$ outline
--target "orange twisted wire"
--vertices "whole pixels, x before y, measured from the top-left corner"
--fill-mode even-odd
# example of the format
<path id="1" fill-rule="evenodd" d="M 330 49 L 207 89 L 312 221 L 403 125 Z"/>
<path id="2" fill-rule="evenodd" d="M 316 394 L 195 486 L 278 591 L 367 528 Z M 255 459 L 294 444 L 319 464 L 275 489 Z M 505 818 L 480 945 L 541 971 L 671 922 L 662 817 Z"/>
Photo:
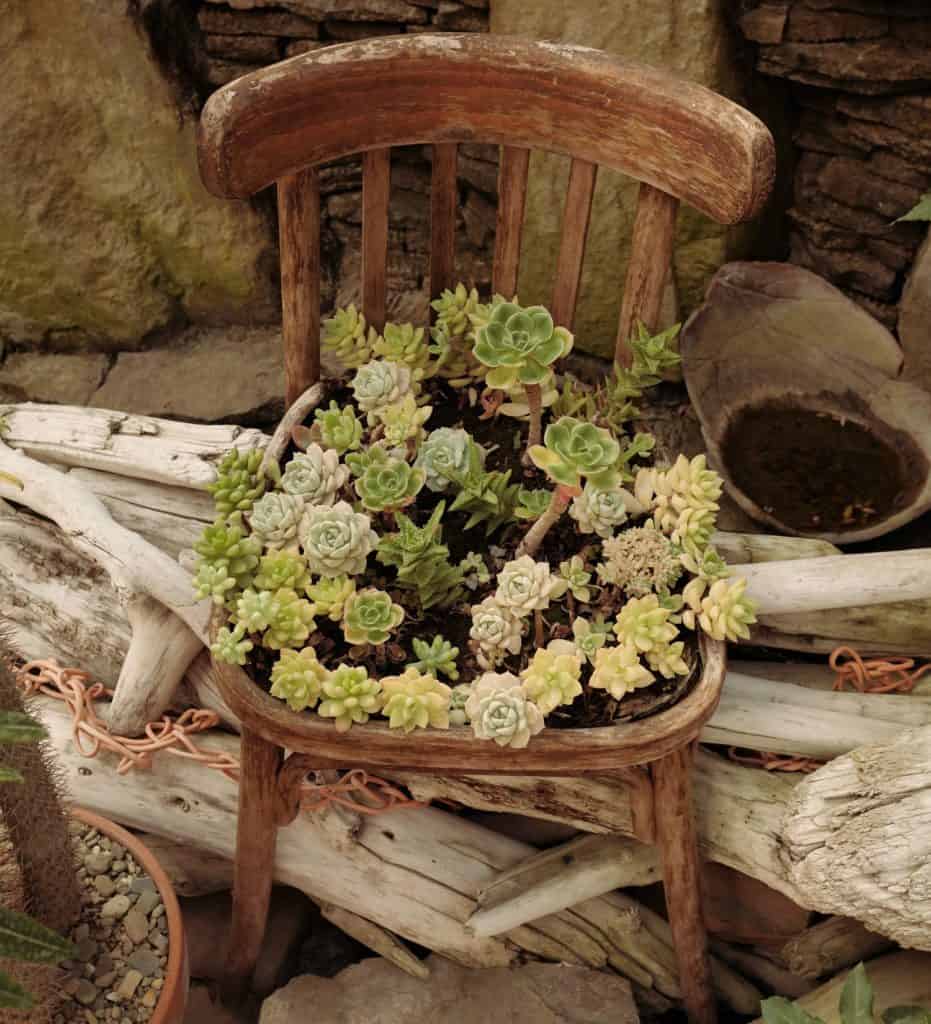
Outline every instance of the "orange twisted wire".
<path id="1" fill-rule="evenodd" d="M 835 674 L 834 691 L 843 691 L 847 682 L 860 693 L 888 693 L 893 692 L 906 693 L 911 691 L 918 679 L 931 669 L 931 662 L 916 669 L 914 659 L 898 657 L 863 659 L 853 647 L 840 646 L 831 653 L 828 663 Z"/>

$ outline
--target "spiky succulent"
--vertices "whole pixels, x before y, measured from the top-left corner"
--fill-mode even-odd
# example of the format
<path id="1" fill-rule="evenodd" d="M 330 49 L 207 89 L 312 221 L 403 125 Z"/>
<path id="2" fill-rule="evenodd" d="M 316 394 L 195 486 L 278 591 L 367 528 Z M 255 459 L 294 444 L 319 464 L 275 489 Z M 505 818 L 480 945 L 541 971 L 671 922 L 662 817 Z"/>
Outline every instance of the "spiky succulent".
<path id="1" fill-rule="evenodd" d="M 413 668 L 420 672 L 437 676 L 441 673 L 454 681 L 460 676 L 455 662 L 459 654 L 459 648 L 452 645 L 441 635 L 436 635 L 430 643 L 415 637 L 412 642 L 413 650 L 418 659 L 407 667 Z"/>
<path id="2" fill-rule="evenodd" d="M 359 367 L 350 383 L 356 403 L 360 409 L 367 413 L 370 426 L 375 424 L 374 411 L 397 402 L 414 389 L 414 382 L 412 371 L 407 367 L 400 364 L 382 360 L 374 360 Z"/>
<path id="3" fill-rule="evenodd" d="M 338 453 L 330 448 L 325 450 L 315 443 L 311 443 L 304 452 L 299 452 L 292 457 L 285 466 L 280 485 L 283 491 L 301 498 L 306 504 L 321 505 L 331 505 L 349 478 L 349 469 L 340 463 Z"/>
<path id="4" fill-rule="evenodd" d="M 524 629 L 522 617 L 511 608 L 505 606 L 498 602 L 493 594 L 471 608 L 472 623 L 469 634 L 479 663 L 483 668 L 493 669 L 508 655 L 520 654 Z"/>
<path id="5" fill-rule="evenodd" d="M 274 491 L 267 493 L 256 502 L 249 517 L 249 524 L 254 536 L 258 537 L 266 548 L 279 548 L 295 541 L 305 506 L 305 500 L 297 495 Z"/>
<path id="6" fill-rule="evenodd" d="M 233 513 L 226 521 L 218 520 L 204 528 L 200 538 L 194 545 L 194 550 L 200 557 L 199 567 L 204 564 L 217 568 L 221 566 L 235 579 L 238 589 L 248 585 L 258 564 L 262 549 L 261 539 L 247 534 L 243 524 L 241 513 Z"/>
<path id="7" fill-rule="evenodd" d="M 225 454 L 217 467 L 217 479 L 206 487 L 213 496 L 217 517 L 225 518 L 235 512 L 249 511 L 256 500 L 264 494 L 269 482 L 265 474 L 260 469 L 264 453 L 261 449 L 246 450 L 233 449 Z"/>
<path id="8" fill-rule="evenodd" d="M 272 551 L 262 556 L 253 584 L 257 590 L 276 591 L 281 588 L 289 588 L 298 592 L 303 591 L 310 582 L 310 575 L 304 558 L 297 552 L 285 549 Z"/>
<path id="9" fill-rule="evenodd" d="M 559 564 L 559 575 L 565 582 L 568 590 L 575 599 L 583 603 L 589 603 L 592 598 L 592 591 L 591 584 L 592 574 L 586 570 L 583 558 L 579 555 L 575 555 Z"/>
<path id="10" fill-rule="evenodd" d="M 551 364 L 568 353 L 572 346 L 572 336 L 565 328 L 555 327 L 551 316 L 542 306 L 535 306 L 524 309 L 514 303 L 502 302 L 492 308 L 488 323 L 477 331 L 473 352 L 476 358 L 487 367 L 486 382 L 490 388 L 508 389 L 516 384 L 540 384 L 549 376 Z"/>
<path id="11" fill-rule="evenodd" d="M 337 402 L 331 400 L 328 409 L 316 409 L 315 414 L 315 421 L 311 429 L 311 436 L 317 442 L 341 455 L 360 448 L 363 429 L 363 425 L 357 418 L 354 410 L 348 406 L 339 406 Z"/>
<path id="12" fill-rule="evenodd" d="M 611 631 L 611 626 L 599 615 L 592 621 L 579 617 L 574 619 L 572 625 L 573 637 L 577 648 L 589 663 L 593 663 L 598 650 L 605 646 Z"/>
<path id="13" fill-rule="evenodd" d="M 620 477 L 617 466 L 620 455 L 620 445 L 610 432 L 587 422 L 565 416 L 547 426 L 544 436 L 544 445 L 534 445 L 528 450 L 532 461 L 558 484 L 573 488 L 580 488 L 583 477 L 596 487 L 605 490 L 615 487 Z"/>
<path id="14" fill-rule="evenodd" d="M 511 470 L 485 472 L 479 469 L 476 473 L 471 471 L 457 485 L 460 489 L 449 511 L 464 511 L 469 516 L 463 528 L 467 530 L 483 524 L 486 537 L 514 518 L 520 485 L 510 482 Z"/>
<path id="15" fill-rule="evenodd" d="M 499 605 L 512 610 L 515 615 L 522 616 L 529 615 L 532 611 L 546 609 L 553 597 L 565 590 L 565 583 L 552 575 L 549 565 L 544 562 L 536 562 L 530 555 L 524 555 L 507 563 L 498 575 L 495 599 Z"/>
<path id="16" fill-rule="evenodd" d="M 527 746 L 531 737 L 544 728 L 544 716 L 540 709 L 528 698 L 521 685 L 520 679 L 510 673 L 486 672 L 473 683 L 471 693 L 466 703 L 466 711 L 476 737 L 483 740 L 492 740 L 500 746 L 507 746 L 519 749 Z"/>
<path id="17" fill-rule="evenodd" d="M 411 519 L 399 512 L 395 514 L 398 532 L 382 538 L 379 544 L 377 556 L 378 561 L 397 570 L 397 585 L 402 589 L 416 591 L 421 607 L 425 609 L 435 606 L 446 607 L 454 603 L 463 592 L 464 568 L 450 563 L 448 546 L 441 542 L 441 519 L 446 505 L 441 501 L 434 510 L 424 527 L 417 527 Z"/>
<path id="18" fill-rule="evenodd" d="M 585 483 L 581 493 L 575 496 L 569 508 L 569 515 L 577 522 L 579 531 L 584 534 L 596 533 L 600 537 L 609 539 L 627 519 L 629 513 L 637 514 L 642 511 L 631 493 L 620 487 L 604 489 L 594 486 L 590 481 Z"/>
<path id="19" fill-rule="evenodd" d="M 311 648 L 304 648 L 300 650 L 286 649 L 282 650 L 271 671 L 271 695 L 286 701 L 292 710 L 297 711 L 315 707 L 321 696 L 323 683 L 329 675 L 328 670 L 318 661 L 315 651 Z"/>
<path id="20" fill-rule="evenodd" d="M 419 406 L 413 394 L 408 392 L 400 401 L 375 410 L 374 415 L 381 426 L 382 432 L 380 442 L 391 448 L 401 448 L 409 444 L 419 445 L 425 434 L 424 425 L 433 411 L 431 405 Z"/>
<path id="21" fill-rule="evenodd" d="M 635 689 L 646 687 L 655 681 L 655 677 L 641 662 L 636 648 L 630 642 L 619 645 L 601 648 L 595 653 L 594 668 L 589 684 L 591 688 L 607 690 L 617 701 Z"/>
<path id="22" fill-rule="evenodd" d="M 389 728 L 402 728 L 407 734 L 417 728 L 433 727 L 446 730 L 449 726 L 449 708 L 451 689 L 439 681 L 431 674 L 423 674 L 414 667 L 408 667 L 402 675 L 385 677 L 382 681 L 384 703 L 383 714 L 389 718 Z"/>
<path id="23" fill-rule="evenodd" d="M 746 596 L 747 579 L 741 578 L 732 581 L 719 579 L 712 583 L 706 596 L 698 596 L 702 591 L 696 586 L 690 591 L 691 586 L 701 584 L 703 590 L 703 581 L 693 580 L 685 590 L 684 595 L 688 606 L 683 615 L 683 622 L 690 628 L 698 626 L 713 639 L 735 642 L 741 639 L 748 639 L 750 635 L 749 626 L 756 621 L 754 602 Z"/>
<path id="24" fill-rule="evenodd" d="M 648 526 L 629 529 L 604 541 L 603 546 L 604 561 L 597 565 L 598 577 L 605 583 L 620 587 L 629 597 L 639 597 L 654 591 L 661 592 L 670 589 L 680 577 L 682 570 L 681 559 L 674 546 L 666 536 L 649 523 Z"/>
<path id="25" fill-rule="evenodd" d="M 322 347 L 332 352 L 347 369 L 355 369 L 372 359 L 372 347 L 377 337 L 374 328 L 367 328 L 365 317 L 356 308 L 353 303 L 347 307 L 337 309 L 332 317 L 323 322 Z"/>
<path id="26" fill-rule="evenodd" d="M 425 472 L 425 484 L 430 491 L 438 493 L 448 490 L 452 484 L 465 478 L 475 460 L 480 471 L 484 467 L 485 452 L 464 429 L 442 427 L 430 432 L 419 449 L 415 464 Z"/>
<path id="27" fill-rule="evenodd" d="M 210 599 L 218 606 L 222 606 L 237 588 L 236 578 L 230 575 L 228 566 L 222 562 L 214 564 L 203 561 L 198 566 L 194 578 L 194 590 L 198 600 Z"/>
<path id="28" fill-rule="evenodd" d="M 387 322 L 381 336 L 376 339 L 373 346 L 373 352 L 379 358 L 403 365 L 422 377 L 429 375 L 427 371 L 430 360 L 430 354 L 428 346 L 424 339 L 424 328 L 416 328 L 410 323 L 399 325 Z"/>
<path id="29" fill-rule="evenodd" d="M 514 516 L 519 519 L 535 520 L 540 518 L 549 508 L 552 498 L 552 492 L 545 489 L 528 489 L 521 486 L 517 494 L 518 503 L 514 510 Z"/>
<path id="30" fill-rule="evenodd" d="M 216 637 L 210 648 L 214 657 L 229 664 L 242 666 L 246 663 L 248 655 L 255 645 L 245 634 L 245 628 L 241 623 L 232 628 L 224 627 L 218 630 Z"/>
<path id="31" fill-rule="evenodd" d="M 383 706 L 382 687 L 380 682 L 369 677 L 366 668 L 341 665 L 330 673 L 322 682 L 322 699 L 317 709 L 319 715 L 326 718 L 333 718 L 336 730 L 342 732 L 348 731 L 353 723 L 362 724 L 368 721 L 370 715 L 379 712 Z"/>
<path id="32" fill-rule="evenodd" d="M 664 647 L 674 640 L 678 632 L 676 626 L 671 620 L 672 612 L 660 602 L 656 594 L 649 594 L 642 597 L 629 599 L 621 609 L 615 620 L 614 631 L 620 644 L 630 644 L 636 651 L 645 652 Z"/>
<path id="33" fill-rule="evenodd" d="M 545 649 L 537 650 L 529 664 L 519 675 L 525 692 L 545 716 L 558 706 L 571 704 L 582 692 L 581 678 L 582 658 L 575 644 L 565 640 L 552 640 Z"/>
<path id="34" fill-rule="evenodd" d="M 315 628 L 314 609 L 310 602 L 302 598 L 292 589 L 282 588 L 276 591 L 259 591 L 249 588 L 243 592 L 236 605 L 236 621 L 252 634 L 265 631 L 262 639 L 263 645 L 275 650 L 300 647 Z"/>
<path id="35" fill-rule="evenodd" d="M 369 450 L 364 456 L 348 456 L 350 466 L 357 472 L 357 466 L 362 470 L 355 482 L 354 487 L 365 508 L 371 511 L 397 510 L 411 504 L 423 486 L 425 477 L 424 470 L 413 467 L 404 460 L 392 457 L 384 449 L 375 447 Z"/>
<path id="36" fill-rule="evenodd" d="M 341 501 L 332 506 L 317 507 L 311 506 L 305 512 L 300 524 L 299 541 L 311 572 L 329 578 L 345 575 L 357 575 L 363 572 L 368 555 L 377 546 L 378 538 L 371 526 L 369 515 L 354 512 L 348 503 Z"/>
<path id="37" fill-rule="evenodd" d="M 307 584 L 305 588 L 305 593 L 314 606 L 315 614 L 327 616 L 331 621 L 338 622 L 343 618 L 344 608 L 347 601 L 356 591 L 356 581 L 347 575 L 340 575 L 329 578 L 325 577 L 315 582 Z"/>
<path id="38" fill-rule="evenodd" d="M 353 594 L 346 600 L 343 611 L 342 629 L 347 643 L 355 645 L 368 644 L 377 645 L 384 644 L 403 621 L 405 614 L 403 608 L 393 602 L 389 594 L 376 588 L 366 588 Z"/>

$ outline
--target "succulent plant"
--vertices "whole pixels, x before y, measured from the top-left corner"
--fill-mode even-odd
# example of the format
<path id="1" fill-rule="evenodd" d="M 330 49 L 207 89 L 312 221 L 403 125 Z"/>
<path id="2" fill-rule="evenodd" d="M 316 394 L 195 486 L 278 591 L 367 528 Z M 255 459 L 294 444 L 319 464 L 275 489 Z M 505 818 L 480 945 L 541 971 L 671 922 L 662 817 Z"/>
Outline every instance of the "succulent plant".
<path id="1" fill-rule="evenodd" d="M 424 424 L 433 412 L 431 405 L 419 406 L 413 394 L 408 392 L 400 401 L 375 410 L 374 415 L 381 425 L 383 433 L 380 442 L 391 448 L 401 448 L 409 443 L 420 444 L 425 434 Z"/>
<path id="2" fill-rule="evenodd" d="M 730 576 L 730 571 L 726 563 L 715 548 L 710 544 L 697 552 L 683 552 L 680 558 L 682 566 L 690 573 L 702 580 L 709 583 Z"/>
<path id="3" fill-rule="evenodd" d="M 672 678 L 677 675 L 688 675 L 691 669 L 684 658 L 684 641 L 677 641 L 663 645 L 659 645 L 646 652 L 646 660 L 652 670 L 666 678 Z"/>
<path id="4" fill-rule="evenodd" d="M 407 734 L 415 729 L 429 727 L 447 729 L 449 725 L 450 688 L 429 674 L 421 674 L 415 667 L 408 667 L 402 675 L 382 678 L 384 702 L 383 712 L 389 719 L 389 728 L 402 728 Z"/>
<path id="5" fill-rule="evenodd" d="M 506 389 L 518 383 L 538 385 L 547 378 L 551 364 L 568 353 L 572 346 L 572 336 L 566 329 L 554 327 L 551 315 L 541 306 L 522 308 L 514 303 L 503 302 L 493 306 L 488 324 L 477 330 L 473 352 L 476 358 L 487 367 L 486 380 L 488 387 Z"/>
<path id="6" fill-rule="evenodd" d="M 365 317 L 357 311 L 356 306 L 351 303 L 348 307 L 337 309 L 332 317 L 323 322 L 322 346 L 331 352 L 349 369 L 355 369 L 372 359 L 372 349 L 378 333 L 372 328 L 367 328 Z"/>
<path id="7" fill-rule="evenodd" d="M 464 726 L 470 721 L 466 710 L 466 705 L 472 691 L 471 683 L 463 683 L 456 686 L 451 689 L 449 705 L 449 725 L 454 726 Z"/>
<path id="8" fill-rule="evenodd" d="M 286 493 L 298 496 L 303 499 L 305 503 L 317 505 L 329 505 L 333 504 L 339 491 L 349 479 L 349 469 L 340 463 L 338 453 L 331 449 L 325 450 L 315 443 L 311 443 L 305 451 L 295 454 L 287 463 L 282 474 L 280 486 Z"/>
<path id="9" fill-rule="evenodd" d="M 266 548 L 280 548 L 295 540 L 300 522 L 305 509 L 305 500 L 297 495 L 274 491 L 267 493 L 256 502 L 249 517 L 249 524 L 253 534 L 260 539 Z"/>
<path id="10" fill-rule="evenodd" d="M 356 591 L 355 580 L 345 575 L 341 575 L 329 578 L 323 578 L 315 582 L 307 584 L 305 588 L 305 593 L 314 606 L 315 614 L 327 616 L 331 621 L 338 622 L 343 618 L 345 604 Z"/>
<path id="11" fill-rule="evenodd" d="M 657 595 L 652 593 L 642 597 L 629 599 L 621 609 L 616 618 L 614 630 L 620 644 L 629 644 L 642 653 L 664 647 L 674 640 L 677 634 L 677 627 L 670 619 L 671 613 L 669 609 L 661 604 Z"/>
<path id="12" fill-rule="evenodd" d="M 245 628 L 242 624 L 238 624 L 233 628 L 224 627 L 218 630 L 215 641 L 211 645 L 211 651 L 215 658 L 226 663 L 240 666 L 246 664 L 247 656 L 254 646 L 251 640 L 245 636 Z"/>
<path id="13" fill-rule="evenodd" d="M 381 710 L 383 703 L 381 683 L 369 677 L 366 668 L 341 665 L 330 673 L 322 683 L 322 699 L 317 709 L 319 716 L 335 719 L 335 729 L 340 732 L 348 731 L 353 723 L 362 724 L 368 721 L 370 715 Z"/>
<path id="14" fill-rule="evenodd" d="M 376 588 L 366 588 L 351 595 L 344 604 L 342 627 L 346 642 L 353 645 L 366 644 L 379 645 L 385 643 L 402 622 L 405 614 L 403 608 L 393 602 L 389 594 Z"/>
<path id="15" fill-rule="evenodd" d="M 592 688 L 607 690 L 615 699 L 619 700 L 635 689 L 646 687 L 655 681 L 655 677 L 641 662 L 636 648 L 630 642 L 619 645 L 601 648 L 595 653 L 594 670 L 588 685 Z"/>
<path id="16" fill-rule="evenodd" d="M 407 394 L 414 390 L 414 382 L 412 371 L 407 367 L 400 364 L 381 360 L 374 360 L 359 367 L 350 383 L 356 403 L 360 409 L 367 413 L 369 424 L 374 426 L 375 420 L 373 414 L 375 410 L 398 402 Z"/>
<path id="17" fill-rule="evenodd" d="M 477 445 L 468 432 L 460 428 L 442 427 L 430 432 L 419 450 L 414 464 L 425 472 L 425 482 L 428 489 L 436 493 L 447 491 L 453 482 L 462 480 L 468 473 L 473 461 L 477 458 L 479 471 L 483 468 L 485 456 L 484 449 Z"/>
<path id="18" fill-rule="evenodd" d="M 690 628 L 696 628 L 696 624 L 713 639 L 735 642 L 740 639 L 749 639 L 749 626 L 756 622 L 754 602 L 745 595 L 747 582 L 744 577 L 730 582 L 725 579 L 719 579 L 712 583 L 706 596 L 695 598 L 696 589 L 690 592 L 689 587 L 703 581 L 695 580 L 686 588 L 684 596 L 689 606 L 683 615 L 683 622 Z"/>
<path id="19" fill-rule="evenodd" d="M 271 670 L 271 687 L 269 692 L 273 696 L 286 701 L 292 710 L 299 711 L 315 707 L 321 696 L 323 683 L 329 675 L 328 671 L 318 660 L 315 652 L 311 647 L 299 650 L 283 649 Z"/>
<path id="20" fill-rule="evenodd" d="M 249 588 L 243 592 L 236 605 L 236 621 L 250 633 L 264 632 L 262 640 L 264 646 L 276 650 L 301 646 L 315 628 L 314 609 L 310 602 L 302 598 L 292 589 L 282 588 L 276 591 L 259 591 Z"/>
<path id="21" fill-rule="evenodd" d="M 527 746 L 531 737 L 544 728 L 544 716 L 538 707 L 527 697 L 518 678 L 510 673 L 487 672 L 472 683 L 472 691 L 466 702 L 466 711 L 476 737 L 483 740 L 492 740 L 501 746 L 507 746 L 519 749 Z"/>
<path id="22" fill-rule="evenodd" d="M 355 489 L 366 509 L 373 511 L 397 510 L 410 504 L 423 486 L 425 475 L 423 470 L 415 468 L 403 460 L 392 457 L 383 448 L 369 449 L 364 462 L 349 462 L 353 468 L 364 464 L 365 468 L 354 484 Z"/>
<path id="23" fill-rule="evenodd" d="M 436 368 L 439 375 L 450 381 L 453 386 L 463 386 L 482 380 L 486 369 L 472 354 L 473 316 L 481 307 L 476 289 L 469 291 L 460 283 L 454 291 L 445 290 L 440 297 L 430 304 L 437 314 L 435 325 L 431 331 L 432 344 L 429 350 L 437 357 Z"/>
<path id="24" fill-rule="evenodd" d="M 471 470 L 462 480 L 456 482 L 459 491 L 449 510 L 467 512 L 469 516 L 463 528 L 468 531 L 478 525 L 484 524 L 485 535 L 489 536 L 500 527 L 514 518 L 520 486 L 510 482 L 511 470 L 485 472 L 479 467 L 475 472 Z"/>
<path id="25" fill-rule="evenodd" d="M 581 556 L 575 555 L 568 560 L 561 562 L 559 568 L 559 576 L 565 581 L 568 590 L 575 599 L 583 603 L 589 603 L 592 597 L 591 582 L 592 574 L 585 569 L 585 563 Z"/>
<path id="26" fill-rule="evenodd" d="M 606 645 L 612 627 L 604 621 L 602 616 L 598 616 L 592 621 L 579 617 L 575 618 L 572 623 L 572 631 L 576 647 L 589 663 L 594 663 L 596 652 Z"/>
<path id="27" fill-rule="evenodd" d="M 204 529 L 199 539 L 194 545 L 194 551 L 202 557 L 199 565 L 206 564 L 216 567 L 222 565 L 236 581 L 239 588 L 246 586 L 251 579 L 262 551 L 262 544 L 259 538 L 248 535 L 243 525 L 241 513 L 234 513 L 225 521 L 218 520 Z"/>
<path id="28" fill-rule="evenodd" d="M 264 452 L 260 449 L 245 450 L 233 449 L 224 455 L 217 467 L 217 479 L 207 486 L 207 490 L 212 494 L 218 518 L 225 518 L 235 512 L 243 512 L 251 509 L 255 501 L 264 494 L 268 483 L 268 478 L 260 470 Z"/>
<path id="29" fill-rule="evenodd" d="M 375 340 L 373 347 L 374 354 L 381 359 L 406 366 L 421 377 L 426 376 L 430 357 L 428 345 L 424 339 L 424 328 L 416 328 L 410 323 L 401 325 L 386 323 L 382 335 Z"/>
<path id="30" fill-rule="evenodd" d="M 708 545 L 715 530 L 717 509 L 697 508 L 686 508 L 680 513 L 674 529 L 670 535 L 670 540 L 687 553 L 699 558 L 704 548 Z"/>
<path id="31" fill-rule="evenodd" d="M 545 649 L 537 650 L 528 665 L 520 674 L 525 693 L 537 706 L 543 715 L 547 715 L 558 706 L 571 704 L 583 691 L 580 681 L 582 658 L 574 643 L 558 639 L 550 642 Z"/>
<path id="32" fill-rule="evenodd" d="M 316 409 L 315 414 L 315 421 L 311 429 L 311 436 L 317 442 L 341 455 L 360 447 L 363 430 L 363 425 L 357 418 L 353 409 L 348 406 L 339 406 L 337 402 L 331 400 L 328 409 Z"/>
<path id="33" fill-rule="evenodd" d="M 285 549 L 269 552 L 261 557 L 253 582 L 254 589 L 268 591 L 276 591 L 282 588 L 288 588 L 299 592 L 304 590 L 311 580 L 305 559 L 297 552 Z"/>
<path id="34" fill-rule="evenodd" d="M 228 566 L 222 562 L 214 564 L 202 561 L 198 565 L 194 578 L 194 590 L 198 600 L 210 599 L 218 606 L 222 606 L 237 588 L 236 578 L 230 575 Z"/>
<path id="35" fill-rule="evenodd" d="M 458 599 L 463 590 L 464 569 L 449 562 L 449 548 L 440 541 L 441 535 L 440 523 L 446 504 L 441 501 L 434 510 L 428 522 L 422 527 L 418 527 L 405 514 L 398 512 L 394 515 L 399 531 L 380 540 L 376 559 L 383 564 L 394 567 L 397 572 L 396 584 L 402 589 L 415 591 L 422 608 L 427 609 L 434 606 L 447 607 Z"/>
<path id="36" fill-rule="evenodd" d="M 620 454 L 620 445 L 610 432 L 587 422 L 565 416 L 546 427 L 543 446 L 534 445 L 528 450 L 532 461 L 557 483 L 570 488 L 579 488 L 583 477 L 600 489 L 606 490 L 616 486 L 620 476 L 616 467 Z"/>
<path id="37" fill-rule="evenodd" d="M 493 594 L 471 608 L 472 623 L 470 634 L 479 663 L 483 668 L 491 669 L 497 666 L 508 654 L 517 655 L 521 650 L 524 626 L 521 616 L 512 609 L 499 603 Z"/>
<path id="38" fill-rule="evenodd" d="M 474 287 L 468 292 L 463 283 L 459 283 L 455 290 L 444 289 L 439 298 L 431 301 L 431 307 L 436 313 L 436 325 L 444 329 L 452 338 L 465 339 L 472 329 L 470 315 L 476 312 L 480 305 L 478 293 Z"/>
<path id="39" fill-rule="evenodd" d="M 489 582 L 492 577 L 483 556 L 477 552 L 469 551 L 459 563 L 459 569 L 464 575 L 464 583 L 471 590 L 482 584 Z"/>
<path id="40" fill-rule="evenodd" d="M 498 586 L 494 597 L 499 605 L 510 609 L 518 616 L 528 616 L 532 611 L 545 609 L 556 594 L 565 589 L 564 583 L 552 575 L 548 563 L 535 561 L 528 555 L 524 555 L 505 564 L 497 578 Z"/>
<path id="41" fill-rule="evenodd" d="M 681 558 L 668 538 L 649 522 L 648 526 L 629 529 L 604 541 L 603 546 L 604 561 L 597 566 L 597 573 L 602 582 L 620 587 L 629 597 L 639 597 L 654 591 L 662 592 L 672 587 L 680 577 L 682 571 Z"/>
<path id="42" fill-rule="evenodd" d="M 528 489 L 521 486 L 517 494 L 518 503 L 514 511 L 514 516 L 519 519 L 535 520 L 541 517 L 549 508 L 552 497 L 552 492 L 545 489 Z"/>
<path id="43" fill-rule="evenodd" d="M 300 524 L 299 537 L 300 543 L 311 572 L 329 578 L 345 575 L 357 575 L 363 572 L 368 555 L 378 545 L 378 537 L 372 529 L 370 516 L 360 513 L 356 513 L 348 503 L 341 501 L 332 506 L 312 507 L 307 508 Z"/>
<path id="44" fill-rule="evenodd" d="M 452 645 L 441 635 L 436 635 L 430 643 L 417 638 L 413 639 L 412 644 L 414 652 L 418 660 L 407 666 L 423 673 L 428 673 L 437 677 L 441 673 L 454 681 L 460 676 L 455 662 L 459 654 L 459 648 Z"/>
<path id="45" fill-rule="evenodd" d="M 636 478 L 635 494 L 642 505 L 653 510 L 656 525 L 665 532 L 670 533 L 677 528 L 681 514 L 686 510 L 717 512 L 717 502 L 722 490 L 722 480 L 716 472 L 707 468 L 706 455 L 700 454 L 690 460 L 684 455 L 680 455 L 672 467 L 665 471 L 654 469 L 641 469 Z"/>
<path id="46" fill-rule="evenodd" d="M 575 496 L 569 509 L 569 515 L 577 522 L 579 531 L 584 534 L 594 533 L 603 538 L 609 538 L 615 533 L 617 528 L 625 523 L 629 513 L 637 514 L 642 511 L 632 494 L 620 486 L 604 489 L 594 486 L 590 481 L 585 483 L 581 493 Z"/>

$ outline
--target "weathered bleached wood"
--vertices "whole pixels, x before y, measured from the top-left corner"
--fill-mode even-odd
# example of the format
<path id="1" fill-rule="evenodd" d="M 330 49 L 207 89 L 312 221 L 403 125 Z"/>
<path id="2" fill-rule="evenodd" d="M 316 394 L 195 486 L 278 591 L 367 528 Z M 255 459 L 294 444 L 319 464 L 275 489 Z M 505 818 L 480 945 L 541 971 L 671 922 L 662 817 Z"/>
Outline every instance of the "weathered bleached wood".
<path id="1" fill-rule="evenodd" d="M 864 655 L 896 654 L 906 656 L 931 657 L 931 599 L 895 602 L 866 607 L 854 606 L 823 611 L 773 615 L 760 614 L 758 624 L 752 627 L 751 642 L 759 645 L 776 647 L 808 653 L 828 654 L 838 646 L 854 646 Z"/>
<path id="2" fill-rule="evenodd" d="M 767 534 L 741 533 L 726 531 L 716 531 L 712 537 L 712 543 L 724 559 L 732 565 L 841 555 L 842 551 L 833 544 L 822 540 Z"/>
<path id="3" fill-rule="evenodd" d="M 889 939 L 870 931 L 859 921 L 842 917 L 831 917 L 808 928 L 787 942 L 780 952 L 780 958 L 794 974 L 813 980 L 833 974 L 842 968 L 852 966 L 888 950 L 892 944 Z"/>
<path id="4" fill-rule="evenodd" d="M 765 957 L 732 946 L 725 942 L 719 940 L 711 942 L 711 948 L 723 961 L 736 968 L 744 975 L 762 983 L 765 989 L 772 994 L 794 999 L 806 994 L 815 987 L 813 982 L 796 975 Z"/>
<path id="5" fill-rule="evenodd" d="M 262 461 L 262 469 L 266 471 L 272 462 L 279 462 L 292 439 L 292 430 L 304 422 L 306 417 L 318 406 L 326 391 L 324 382 L 317 382 L 302 392 L 289 404 L 272 437 L 266 446 Z"/>
<path id="6" fill-rule="evenodd" d="M 836 677 L 826 660 L 820 662 L 804 661 L 758 661 L 741 658 L 739 649 L 734 657 L 729 657 L 729 672 L 764 680 L 785 683 L 814 690 L 831 691 Z"/>
<path id="7" fill-rule="evenodd" d="M 319 906 L 323 917 L 355 939 L 392 963 L 400 969 L 413 976 L 422 979 L 428 978 L 430 974 L 429 967 L 410 952 L 404 944 L 389 932 L 370 921 L 340 907 L 324 903 Z"/>

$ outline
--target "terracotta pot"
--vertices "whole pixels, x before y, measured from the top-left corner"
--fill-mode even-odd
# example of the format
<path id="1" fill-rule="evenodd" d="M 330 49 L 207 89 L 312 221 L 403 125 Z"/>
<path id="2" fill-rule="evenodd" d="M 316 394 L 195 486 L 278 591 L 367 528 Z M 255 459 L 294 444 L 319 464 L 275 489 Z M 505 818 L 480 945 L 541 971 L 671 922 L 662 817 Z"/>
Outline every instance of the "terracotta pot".
<path id="1" fill-rule="evenodd" d="M 126 848 L 143 870 L 154 882 L 164 905 L 168 927 L 168 958 L 165 970 L 164 983 L 159 1000 L 148 1024 L 180 1024 L 184 1019 L 189 987 L 189 969 L 185 933 L 179 904 L 171 882 L 156 858 L 138 838 L 111 821 L 93 812 L 73 806 L 71 816 L 96 830 Z"/>

